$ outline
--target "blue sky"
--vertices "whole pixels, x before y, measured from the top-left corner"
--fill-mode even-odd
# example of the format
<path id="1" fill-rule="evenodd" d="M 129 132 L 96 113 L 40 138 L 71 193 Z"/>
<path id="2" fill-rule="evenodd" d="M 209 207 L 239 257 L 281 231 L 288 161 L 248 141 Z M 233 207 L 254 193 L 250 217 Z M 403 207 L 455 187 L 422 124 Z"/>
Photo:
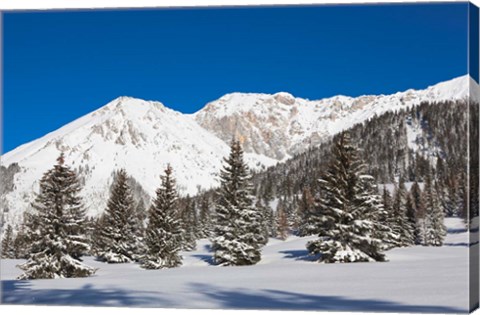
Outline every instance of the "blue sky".
<path id="1" fill-rule="evenodd" d="M 7 152 L 17 146 L 42 136 L 122 95 L 161 101 L 168 107 L 187 113 L 196 112 L 208 102 L 233 91 L 273 93 L 284 90 L 300 97 L 315 99 L 341 94 L 355 96 L 366 94 L 386 94 L 410 88 L 423 88 L 467 73 L 467 3 L 450 4 L 412 4 L 408 5 L 328 6 L 186 9 L 102 11 L 27 12 L 5 13 L 3 17 L 4 142 L 2 152 Z"/>

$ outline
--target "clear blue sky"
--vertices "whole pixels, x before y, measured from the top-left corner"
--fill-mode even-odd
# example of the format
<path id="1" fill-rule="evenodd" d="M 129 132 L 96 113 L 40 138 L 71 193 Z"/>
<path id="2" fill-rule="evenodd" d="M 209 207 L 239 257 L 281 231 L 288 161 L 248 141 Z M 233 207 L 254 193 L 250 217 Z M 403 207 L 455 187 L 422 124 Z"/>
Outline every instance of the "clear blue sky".
<path id="1" fill-rule="evenodd" d="M 278 7 L 220 9 L 92 11 L 7 13 L 3 15 L 4 39 L 4 152 L 44 135 L 122 95 L 161 101 L 167 106 L 186 113 L 195 112 L 208 102 L 233 91 L 273 93 L 284 90 L 300 97 L 315 99 L 336 95 L 386 94 L 410 88 L 420 88 L 467 73 L 467 3 L 450 4 Z"/>

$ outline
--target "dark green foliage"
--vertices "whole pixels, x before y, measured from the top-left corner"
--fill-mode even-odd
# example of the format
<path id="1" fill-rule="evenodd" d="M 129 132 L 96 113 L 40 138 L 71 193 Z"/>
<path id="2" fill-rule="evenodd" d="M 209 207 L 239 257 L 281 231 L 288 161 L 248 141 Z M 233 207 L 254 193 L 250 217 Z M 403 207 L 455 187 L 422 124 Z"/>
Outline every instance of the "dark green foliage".
<path id="1" fill-rule="evenodd" d="M 408 109 L 385 113 L 380 116 L 376 116 L 349 129 L 349 133 L 353 142 L 360 148 L 359 156 L 363 161 L 368 161 L 365 172 L 372 175 L 378 183 L 393 183 L 398 176 L 402 174 L 406 182 L 416 181 L 422 182 L 429 169 L 434 167 L 438 164 L 429 162 L 436 156 L 443 160 L 442 167 L 443 171 L 434 176 L 441 182 L 446 182 L 448 177 L 466 172 L 467 166 L 466 152 L 467 144 L 467 103 L 463 101 L 447 102 L 437 103 L 423 103 Z M 317 147 L 313 147 L 285 162 L 269 168 L 253 177 L 253 182 L 257 191 L 269 191 L 273 198 L 284 198 L 289 204 L 294 201 L 288 196 L 295 195 L 300 196 L 306 187 L 315 193 L 319 191 L 317 179 L 321 177 L 322 173 L 328 166 L 328 162 L 331 158 L 332 141 L 326 141 Z M 419 133 L 417 138 L 408 140 L 406 128 L 416 129 Z M 417 146 L 417 150 L 407 147 L 407 143 Z M 289 187 L 290 192 L 286 193 L 285 187 Z"/>
<path id="2" fill-rule="evenodd" d="M 393 112 L 387 112 L 356 125 L 348 130 L 353 143 L 360 148 L 358 155 L 362 160 L 367 161 L 365 173 L 372 175 L 376 183 L 392 184 L 402 175 L 404 182 L 415 182 L 423 184 L 428 173 L 432 170 L 431 177 L 443 191 L 439 193 L 442 208 L 448 207 L 464 218 L 471 217 L 478 213 L 478 207 L 473 200 L 477 200 L 478 176 L 467 176 L 467 158 L 466 149 L 468 145 L 468 103 L 464 101 L 445 101 L 437 103 L 425 103 Z M 315 198 L 320 198 L 321 186 L 318 180 L 329 166 L 328 162 L 332 159 L 332 145 L 338 139 L 337 135 L 332 141 L 328 140 L 316 147 L 312 147 L 288 160 L 253 175 L 252 180 L 257 199 L 263 199 L 263 206 L 274 200 L 282 200 L 290 231 L 299 235 L 308 235 L 316 232 L 318 225 L 314 211 L 305 204 L 304 191 L 308 189 Z M 404 193 L 403 204 L 409 226 L 414 225 L 412 238 L 416 244 L 423 242 L 423 234 L 426 214 L 425 197 L 420 198 L 421 191 L 418 184 L 409 201 L 408 193 Z M 389 237 L 385 238 L 381 248 L 386 249 L 398 246 L 400 236 L 391 231 L 395 228 L 393 209 L 394 200 L 390 201 L 377 221 L 388 228 L 384 231 Z M 220 189 L 205 192 L 194 198 L 198 201 L 205 196 L 217 195 Z M 473 150 L 471 164 L 478 169 L 478 163 L 473 163 L 478 157 L 477 151 Z M 470 105 L 475 111 L 473 114 L 478 116 L 478 104 Z M 470 186 L 473 192 L 468 190 L 468 178 L 474 184 Z M 478 143 L 470 143 L 470 148 L 478 147 Z M 472 131 L 473 135 L 479 131 L 475 126 Z M 472 213 L 466 213 L 469 207 Z"/>
<path id="3" fill-rule="evenodd" d="M 198 237 L 201 238 L 209 237 L 210 236 L 210 232 L 212 228 L 211 221 L 211 203 L 210 199 L 207 195 L 203 195 L 199 202 L 200 202 L 199 218 L 199 222 Z"/>
<path id="4" fill-rule="evenodd" d="M 127 180 L 127 174 L 125 170 L 121 168 L 117 173 L 114 179 L 106 209 L 100 218 L 97 223 L 96 250 L 98 257 L 102 260 L 109 263 L 124 263 L 134 261 L 138 254 L 138 245 L 137 232 L 138 220 L 135 214 L 135 206 L 131 190 Z"/>
<path id="5" fill-rule="evenodd" d="M 68 167 L 64 166 L 64 158 L 63 154 L 57 159 L 58 163 L 50 170 L 45 173 L 40 181 L 40 191 L 35 200 L 33 207 L 36 211 L 28 217 L 27 228 L 36 233 L 32 237 L 33 243 L 30 247 L 29 258 L 27 262 L 19 266 L 24 272 L 18 279 L 28 279 L 70 277 L 84 277 L 92 275 L 96 270 L 81 263 L 79 257 L 90 249 L 85 237 L 85 213 L 81 199 L 78 195 L 81 189 L 76 174 Z"/>
<path id="6" fill-rule="evenodd" d="M 359 158 L 357 149 L 350 144 L 350 136 L 346 133 L 342 133 L 337 139 L 332 152 L 333 157 L 327 170 L 320 180 L 320 192 L 316 204 L 315 214 L 318 218 L 319 239 L 308 243 L 307 248 L 311 254 L 321 254 L 319 261 L 328 263 L 341 262 L 376 261 L 384 261 L 384 256 L 381 252 L 381 242 L 372 235 L 376 223 L 380 224 L 378 218 L 382 209 L 380 198 L 376 193 L 376 189 L 372 182 L 372 177 L 364 174 L 364 166 Z"/>
<path id="7" fill-rule="evenodd" d="M 422 237 L 423 245 L 430 246 L 440 246 L 442 245 L 447 232 L 444 223 L 444 213 L 438 193 L 438 184 L 432 181 L 432 177 L 429 172 L 426 177 L 424 190 L 425 210 L 425 216 L 423 224 Z"/>
<path id="8" fill-rule="evenodd" d="M 177 267 L 182 264 L 182 258 L 179 253 L 181 249 L 185 247 L 183 224 L 180 215 L 178 205 L 178 198 L 172 169 L 169 165 L 165 171 L 165 175 L 161 176 L 161 185 L 156 192 L 156 197 L 148 212 L 148 224 L 146 230 L 145 237 L 146 253 L 141 266 L 146 269 L 156 269 Z"/>
<path id="9" fill-rule="evenodd" d="M 179 210 L 180 208 L 179 218 L 181 222 L 184 233 L 183 238 L 183 249 L 189 251 L 196 249 L 196 243 L 197 235 L 199 234 L 198 229 L 199 228 L 195 201 L 188 196 L 182 200 L 178 202 Z"/>
<path id="10" fill-rule="evenodd" d="M 468 105 L 469 122 L 468 137 L 464 133 L 463 138 L 469 138 L 468 154 L 469 158 L 469 174 L 468 178 L 469 196 L 468 203 L 469 201 L 469 212 L 468 217 L 470 224 L 473 218 L 479 216 L 479 183 L 480 185 L 479 175 L 479 106 L 478 102 L 470 101 Z M 471 228 L 477 228 L 479 227 L 473 226 Z"/>
<path id="11" fill-rule="evenodd" d="M 239 141 L 232 141 L 231 146 L 231 152 L 228 158 L 226 158 L 224 167 L 221 171 L 221 185 L 215 211 L 215 223 L 212 241 L 212 248 L 214 251 L 214 261 L 220 265 L 251 265 L 257 263 L 261 257 L 260 248 L 265 242 L 265 236 L 262 230 L 262 215 L 260 211 L 252 206 L 253 202 L 251 180 L 251 176 L 247 167 L 243 159 L 243 151 Z"/>
<path id="12" fill-rule="evenodd" d="M 14 241 L 15 237 L 13 233 L 13 229 L 11 225 L 7 225 L 6 229 L 5 230 L 1 244 L 1 258 L 6 259 L 11 259 L 16 258 L 15 254 L 14 245 Z"/>
<path id="13" fill-rule="evenodd" d="M 400 178 L 399 184 L 395 186 L 392 208 L 393 220 L 393 225 L 391 225 L 393 232 L 399 236 L 398 242 L 397 246 L 409 246 L 413 245 L 415 240 L 414 235 L 415 226 L 414 223 L 414 219 L 409 218 L 409 211 L 413 210 L 409 208 L 408 203 L 408 193 L 405 187 L 404 180 Z M 412 217 L 413 215 L 411 212 L 410 214 Z"/>
<path id="14" fill-rule="evenodd" d="M 393 208 L 393 199 L 388 190 L 384 185 L 382 196 L 383 211 L 379 212 L 379 220 L 383 225 L 380 230 L 380 232 L 385 231 L 388 237 L 384 237 L 382 245 L 383 249 L 390 249 L 399 246 L 400 242 L 400 236 L 394 232 L 396 228 L 396 219 L 394 215 Z"/>

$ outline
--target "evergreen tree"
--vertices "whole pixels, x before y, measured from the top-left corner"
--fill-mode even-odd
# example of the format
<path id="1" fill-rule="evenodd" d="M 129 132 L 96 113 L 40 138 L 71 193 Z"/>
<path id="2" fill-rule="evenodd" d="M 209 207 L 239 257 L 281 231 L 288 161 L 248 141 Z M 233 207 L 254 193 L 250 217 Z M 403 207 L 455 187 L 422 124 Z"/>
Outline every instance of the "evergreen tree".
<path id="1" fill-rule="evenodd" d="M 431 171 L 427 173 L 424 191 L 426 212 L 424 221 L 423 232 L 423 244 L 427 246 L 442 246 L 446 234 L 446 228 L 444 224 L 444 212 L 438 194 L 438 185 L 432 181 Z"/>
<path id="2" fill-rule="evenodd" d="M 400 236 L 394 231 L 396 226 L 395 219 L 393 211 L 393 201 L 389 191 L 385 184 L 383 187 L 382 199 L 383 211 L 379 212 L 379 221 L 382 226 L 376 229 L 382 232 L 389 237 L 383 237 L 382 248 L 386 250 L 391 248 L 398 247 L 400 243 Z M 382 235 L 377 236 L 382 238 Z"/>
<path id="3" fill-rule="evenodd" d="M 419 185 L 417 181 L 415 181 L 412 185 L 410 190 L 410 194 L 415 210 L 416 215 L 422 217 L 423 217 L 425 209 L 422 206 L 423 202 L 422 197 L 422 192 Z"/>
<path id="4" fill-rule="evenodd" d="M 93 217 L 88 217 L 86 220 L 85 226 L 85 230 L 86 234 L 85 235 L 87 240 L 90 245 L 90 250 L 87 254 L 92 256 L 96 255 L 94 250 L 95 244 L 95 237 L 96 219 Z"/>
<path id="5" fill-rule="evenodd" d="M 264 236 L 262 232 L 262 216 L 259 210 L 252 206 L 253 202 L 251 178 L 248 168 L 243 159 L 243 151 L 239 141 L 233 140 L 231 144 L 231 152 L 228 158 L 224 159 L 225 163 L 224 167 L 221 171 L 221 183 L 218 202 L 216 206 L 214 234 L 212 241 L 212 248 L 214 251 L 214 261 L 220 265 L 251 265 L 257 263 L 261 258 L 261 245 L 265 243 Z"/>
<path id="6" fill-rule="evenodd" d="M 137 247 L 136 253 L 138 257 L 141 257 L 144 253 L 145 248 L 143 239 L 145 232 L 147 213 L 146 205 L 144 200 L 140 199 L 135 208 L 134 213 L 133 231 L 135 236 L 136 244 L 136 249 Z"/>
<path id="7" fill-rule="evenodd" d="M 261 220 L 261 228 L 263 235 L 263 240 L 262 245 L 266 245 L 267 242 L 273 231 L 271 231 L 272 221 L 274 218 L 272 209 L 266 205 L 262 205 L 262 199 L 257 199 L 257 201 L 255 205 L 255 208 L 260 212 Z"/>
<path id="8" fill-rule="evenodd" d="M 290 202 L 286 205 L 287 212 L 287 216 L 290 229 L 293 233 L 298 234 L 298 232 L 300 228 L 302 223 L 302 219 L 300 215 L 299 205 L 300 201 L 298 197 L 299 196 L 293 195 Z"/>
<path id="9" fill-rule="evenodd" d="M 410 190 L 410 195 L 413 206 L 414 207 L 415 217 L 414 234 L 415 244 L 423 244 L 423 237 L 422 233 L 425 216 L 425 200 L 422 192 L 418 183 L 415 181 L 412 186 Z"/>
<path id="10" fill-rule="evenodd" d="M 210 236 L 210 232 L 212 228 L 211 226 L 210 203 L 209 199 L 207 196 L 203 196 L 201 200 L 200 210 L 199 217 L 200 221 L 199 238 L 203 238 L 208 237 Z"/>
<path id="11" fill-rule="evenodd" d="M 310 188 L 305 187 L 302 191 L 302 195 L 300 203 L 299 211 L 300 223 L 298 231 L 298 235 L 303 236 L 313 235 L 318 234 L 317 227 L 318 229 L 319 224 L 317 221 L 318 215 L 314 215 L 315 207 L 315 198 L 314 198 Z"/>
<path id="12" fill-rule="evenodd" d="M 454 180 L 450 180 L 444 185 L 439 185 L 440 195 L 442 205 L 446 217 L 451 217 L 458 216 L 457 191 L 458 188 Z"/>
<path id="13" fill-rule="evenodd" d="M 137 239 L 135 233 L 136 228 L 135 225 L 138 221 L 136 220 L 134 211 L 135 207 L 131 190 L 127 180 L 127 174 L 125 169 L 120 169 L 116 174 L 111 188 L 110 197 L 107 204 L 106 210 L 98 222 L 98 231 L 97 252 L 100 259 L 108 263 L 123 263 L 130 262 L 136 259 L 138 254 Z"/>
<path id="14" fill-rule="evenodd" d="M 37 215 L 33 215 L 31 211 L 27 211 L 23 213 L 23 218 L 22 222 L 19 227 L 14 240 L 14 244 L 15 258 L 20 259 L 28 259 L 30 255 L 33 251 L 32 247 L 36 244 L 39 244 L 39 240 L 41 237 L 37 228 L 39 224 L 39 220 Z"/>
<path id="15" fill-rule="evenodd" d="M 311 254 L 321 254 L 319 261 L 329 263 L 339 262 L 376 261 L 384 261 L 384 256 L 381 252 L 381 241 L 375 238 L 372 233 L 375 227 L 373 217 L 377 217 L 380 210 L 379 198 L 373 185 L 373 178 L 364 173 L 364 166 L 359 159 L 357 149 L 350 144 L 350 136 L 346 133 L 342 133 L 333 147 L 332 153 L 333 157 L 328 170 L 320 180 L 320 197 L 317 201 L 319 220 L 319 239 L 308 243 L 307 248 Z"/>
<path id="16" fill-rule="evenodd" d="M 14 239 L 13 247 L 14 249 L 14 257 L 17 259 L 27 259 L 29 255 L 29 248 L 27 238 L 27 234 L 25 233 L 25 229 L 22 223 L 19 227 L 19 230 L 16 235 Z"/>
<path id="17" fill-rule="evenodd" d="M 363 217 L 372 223 L 372 227 L 369 233 L 369 236 L 372 240 L 370 244 L 366 247 L 366 253 L 373 259 L 377 261 L 384 261 L 385 259 L 383 254 L 381 251 L 389 249 L 397 245 L 399 237 L 390 227 L 388 223 L 388 213 L 383 203 L 383 197 L 378 194 L 378 188 L 374 181 L 374 177 L 367 175 L 362 175 L 360 179 L 360 190 L 364 196 L 363 199 L 365 210 Z"/>
<path id="18" fill-rule="evenodd" d="M 266 222 L 268 226 L 268 230 L 269 232 L 268 236 L 271 237 L 275 237 L 277 232 L 277 227 L 274 210 L 269 206 L 271 205 L 264 205 L 265 208 L 267 213 Z"/>
<path id="19" fill-rule="evenodd" d="M 414 224 L 409 220 L 408 215 L 407 201 L 408 197 L 404 182 L 402 178 L 400 178 L 398 186 L 395 187 L 395 189 L 392 208 L 393 210 L 394 225 L 392 229 L 399 237 L 399 246 L 409 246 L 414 244 Z"/>
<path id="20" fill-rule="evenodd" d="M 179 207 L 181 209 L 180 213 L 179 218 L 182 224 L 182 228 L 184 232 L 183 239 L 183 245 L 182 249 L 188 251 L 194 250 L 196 247 L 197 230 L 198 226 L 195 204 L 195 201 L 189 197 L 187 197 Z"/>
<path id="21" fill-rule="evenodd" d="M 50 170 L 45 173 L 40 181 L 40 191 L 33 204 L 33 208 L 37 211 L 32 214 L 31 221 L 36 223 L 37 236 L 33 238 L 34 242 L 30 248 L 29 258 L 27 262 L 19 266 L 24 272 L 18 279 L 28 279 L 72 277 L 84 277 L 92 275 L 96 270 L 85 265 L 80 261 L 79 256 L 88 251 L 90 246 L 86 243 L 86 238 L 83 234 L 85 219 L 83 207 L 79 194 L 81 189 L 76 173 L 64 164 L 64 157 L 63 152 L 57 160 L 57 164 Z"/>
<path id="22" fill-rule="evenodd" d="M 416 228 L 417 223 L 415 209 L 415 205 L 413 199 L 413 198 L 409 192 L 407 190 L 407 197 L 405 205 L 406 211 L 406 215 L 409 227 L 411 234 L 411 245 L 415 244 L 418 237 L 418 232 Z"/>
<path id="23" fill-rule="evenodd" d="M 5 230 L 1 245 L 1 258 L 4 259 L 13 259 L 15 258 L 14 241 L 15 237 L 14 237 L 12 225 L 8 224 Z"/>
<path id="24" fill-rule="evenodd" d="M 276 215 L 276 222 L 277 230 L 276 237 L 282 240 L 286 240 L 286 239 L 288 235 L 289 227 L 287 215 L 285 210 L 284 209 L 283 203 L 279 202 L 277 206 Z"/>
<path id="25" fill-rule="evenodd" d="M 157 189 L 155 199 L 149 210 L 148 217 L 148 223 L 145 236 L 146 252 L 142 265 L 146 269 L 156 269 L 177 267 L 182 264 L 182 258 L 179 253 L 184 246 L 184 238 L 185 233 L 182 227 L 177 201 L 178 197 L 173 176 L 173 170 L 169 164 L 165 171 L 165 175 L 161 176 L 161 187 Z"/>
<path id="26" fill-rule="evenodd" d="M 469 201 L 468 190 L 467 188 L 468 184 L 466 178 L 467 178 L 466 173 L 462 171 L 457 177 L 458 186 L 457 193 L 457 211 L 458 215 L 464 219 L 466 221 L 468 217 L 468 199 Z"/>

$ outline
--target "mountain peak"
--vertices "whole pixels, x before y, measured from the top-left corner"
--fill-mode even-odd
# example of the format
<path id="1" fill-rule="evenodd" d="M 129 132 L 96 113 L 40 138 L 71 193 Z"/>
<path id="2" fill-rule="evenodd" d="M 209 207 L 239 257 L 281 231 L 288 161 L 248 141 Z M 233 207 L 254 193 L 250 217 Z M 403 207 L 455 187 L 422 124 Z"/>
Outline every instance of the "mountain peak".
<path id="1" fill-rule="evenodd" d="M 163 109 L 167 108 L 161 102 L 155 101 L 149 101 L 142 99 L 129 96 L 120 96 L 111 101 L 100 109 L 104 108 L 113 109 L 123 109 L 132 108 L 136 110 L 140 108 L 152 108 Z"/>
<path id="2" fill-rule="evenodd" d="M 109 192 L 112 171 L 123 167 L 134 177 L 150 196 L 154 195 L 162 171 L 169 163 L 173 167 L 180 191 L 186 194 L 195 194 L 199 188 L 208 188 L 218 185 L 218 172 L 221 168 L 222 158 L 228 155 L 232 135 L 242 137 L 246 160 L 253 169 L 267 167 L 323 142 L 339 132 L 388 111 L 400 110 L 426 101 L 433 102 L 462 99 L 468 96 L 472 87 L 479 87 L 469 76 L 463 76 L 420 90 L 410 90 L 389 95 L 372 95 L 356 97 L 338 96 L 317 100 L 299 99 L 286 92 L 271 94 L 249 93 L 230 93 L 210 103 L 197 113 L 186 115 L 165 107 L 162 103 L 125 96 L 118 97 L 99 109 L 80 118 L 36 140 L 18 147 L 2 156 L 2 164 L 8 166 L 16 161 L 23 171 L 15 176 L 15 190 L 7 195 L 5 201 L 9 208 L 25 209 L 29 205 L 39 179 L 61 152 L 65 153 L 67 163 L 79 171 L 79 176 L 85 181 L 84 197 L 92 214 L 103 212 Z"/>
<path id="3" fill-rule="evenodd" d="M 439 83 L 422 90 L 409 90 L 388 95 L 367 95 L 356 97 L 352 97 L 340 95 L 317 100 L 309 100 L 295 97 L 288 92 L 280 92 L 273 94 L 235 93 L 228 94 L 217 100 L 210 103 L 204 108 L 193 115 L 197 123 L 223 140 L 228 141 L 232 134 L 238 134 L 246 139 L 244 145 L 245 152 L 250 152 L 267 156 L 279 160 L 283 159 L 303 151 L 306 146 L 319 144 L 327 138 L 368 118 L 388 111 L 397 110 L 427 101 L 434 102 L 448 100 L 457 100 L 466 98 L 470 93 L 469 76 L 465 75 L 451 80 Z"/>
<path id="4" fill-rule="evenodd" d="M 273 95 L 273 98 L 280 103 L 287 105 L 293 105 L 295 102 L 295 97 L 291 94 L 287 92 L 278 92 Z"/>

